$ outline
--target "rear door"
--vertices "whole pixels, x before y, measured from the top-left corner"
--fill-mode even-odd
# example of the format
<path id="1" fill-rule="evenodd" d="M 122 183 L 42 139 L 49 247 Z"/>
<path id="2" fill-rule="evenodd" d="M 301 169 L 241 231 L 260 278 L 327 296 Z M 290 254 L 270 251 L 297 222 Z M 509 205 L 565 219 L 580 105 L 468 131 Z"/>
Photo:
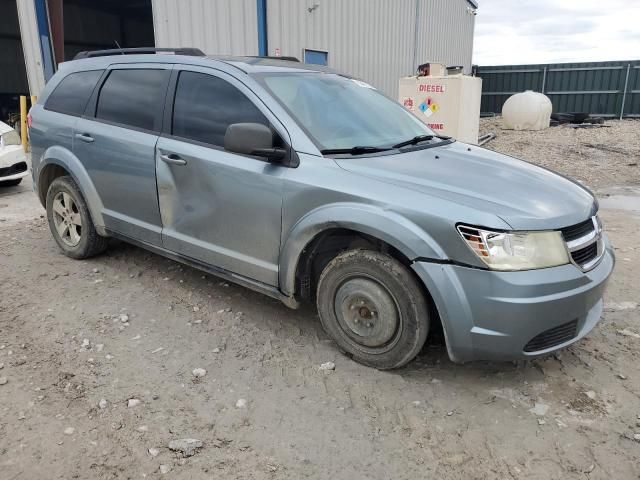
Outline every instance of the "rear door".
<path id="1" fill-rule="evenodd" d="M 164 131 L 157 145 L 157 166 L 158 192 L 163 225 L 163 247 L 181 254 L 270 285 L 277 285 L 281 222 L 283 178 L 289 167 L 269 163 L 262 158 L 228 152 L 223 149 L 225 131 L 230 124 L 243 122 L 262 123 L 271 126 L 280 140 L 289 138 L 285 129 L 254 94 L 246 86 L 230 75 L 213 69 L 201 67 L 177 66 L 169 90 L 171 96 L 166 109 Z"/>
<path id="2" fill-rule="evenodd" d="M 100 69 L 74 72 L 70 73 L 60 80 L 46 99 L 44 105 L 37 104 L 32 107 L 31 112 L 33 119 L 29 132 L 34 179 L 38 180 L 40 164 L 43 155 L 47 148 L 55 145 L 65 150 L 72 151 L 74 130 L 78 120 L 83 114 L 93 92 L 105 70 Z M 59 79 L 56 75 L 50 82 L 49 86 Z"/>
<path id="3" fill-rule="evenodd" d="M 163 108 L 172 65 L 154 64 L 113 64 L 106 73 L 100 86 L 95 91 L 84 115 L 76 124 L 73 142 L 73 151 L 84 165 L 96 188 L 103 204 L 103 214 L 106 228 L 126 236 L 156 245 L 161 245 L 161 221 L 158 203 L 155 166 L 155 149 L 162 123 Z"/>

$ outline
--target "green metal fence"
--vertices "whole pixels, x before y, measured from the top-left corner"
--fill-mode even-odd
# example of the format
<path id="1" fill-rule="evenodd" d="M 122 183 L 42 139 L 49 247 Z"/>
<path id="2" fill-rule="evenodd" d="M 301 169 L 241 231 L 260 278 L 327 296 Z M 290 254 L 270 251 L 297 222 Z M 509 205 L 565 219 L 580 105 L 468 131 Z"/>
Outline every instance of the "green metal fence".
<path id="1" fill-rule="evenodd" d="M 604 117 L 640 117 L 640 60 L 625 61 L 495 66 L 487 66 L 475 67 L 476 74 L 483 79 L 481 113 L 500 113 L 504 103 L 510 95 L 527 90 L 532 90 L 543 93 L 551 99 L 554 113 L 567 112 L 585 112 Z"/>

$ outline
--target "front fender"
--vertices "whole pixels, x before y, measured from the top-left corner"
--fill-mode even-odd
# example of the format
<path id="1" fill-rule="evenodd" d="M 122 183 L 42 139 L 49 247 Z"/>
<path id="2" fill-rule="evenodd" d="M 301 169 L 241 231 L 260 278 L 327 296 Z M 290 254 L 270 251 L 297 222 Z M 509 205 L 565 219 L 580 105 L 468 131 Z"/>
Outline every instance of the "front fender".
<path id="1" fill-rule="evenodd" d="M 37 180 L 38 193 L 48 166 L 57 165 L 68 171 L 80 190 L 88 207 L 95 226 L 102 235 L 105 223 L 102 214 L 103 208 L 103 204 L 91 179 L 85 168 L 78 158 L 69 150 L 60 146 L 52 146 L 45 150 L 38 165 Z M 40 201 L 46 201 L 46 191 L 45 198 Z"/>
<path id="2" fill-rule="evenodd" d="M 445 253 L 430 235 L 413 222 L 393 211 L 370 205 L 351 203 L 340 203 L 320 207 L 310 212 L 299 220 L 284 239 L 280 257 L 279 282 L 281 291 L 287 295 L 293 295 L 295 291 L 295 275 L 301 255 L 305 248 L 316 236 L 324 231 L 337 228 L 349 229 L 374 237 L 391 245 L 411 260 L 419 257 L 440 260 L 447 258 Z"/>

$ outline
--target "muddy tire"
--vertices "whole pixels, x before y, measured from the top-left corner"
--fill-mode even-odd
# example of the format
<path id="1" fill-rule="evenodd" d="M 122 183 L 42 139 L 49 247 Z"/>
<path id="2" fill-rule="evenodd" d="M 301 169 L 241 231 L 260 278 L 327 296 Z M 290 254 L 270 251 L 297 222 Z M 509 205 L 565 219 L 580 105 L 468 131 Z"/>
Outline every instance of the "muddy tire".
<path id="1" fill-rule="evenodd" d="M 81 192 L 71 177 L 63 176 L 55 179 L 49 187 L 46 200 L 47 219 L 54 239 L 65 255 L 75 259 L 84 259 L 99 254 L 107 248 L 108 239 L 99 235 L 95 229 L 91 216 Z"/>
<path id="2" fill-rule="evenodd" d="M 386 254 L 367 250 L 352 250 L 339 254 L 325 267 L 319 278 L 317 289 L 317 307 L 322 324 L 326 332 L 344 352 L 360 363 L 380 369 L 391 369 L 401 367 L 413 359 L 424 345 L 429 328 L 429 312 L 426 299 L 414 275 L 402 264 Z"/>

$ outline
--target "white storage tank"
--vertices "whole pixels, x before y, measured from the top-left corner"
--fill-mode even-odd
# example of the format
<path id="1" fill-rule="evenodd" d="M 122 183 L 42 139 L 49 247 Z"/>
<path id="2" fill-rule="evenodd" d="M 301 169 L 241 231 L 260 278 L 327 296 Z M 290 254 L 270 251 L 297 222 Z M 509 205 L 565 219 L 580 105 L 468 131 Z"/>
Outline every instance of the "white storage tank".
<path id="1" fill-rule="evenodd" d="M 465 143 L 478 144 L 478 138 L 482 82 L 481 78 L 459 74 L 448 75 L 444 65 L 430 63 L 430 76 L 405 77 L 399 80 L 399 101 L 406 108 L 418 116 L 424 123 L 438 134 L 451 136 Z"/>
<path id="2" fill-rule="evenodd" d="M 527 91 L 515 94 L 508 98 L 504 104 L 502 109 L 503 125 L 505 129 L 520 130 L 541 130 L 549 127 L 551 112 L 552 114 L 552 104 L 549 98 L 544 94 L 528 90 Z"/>

